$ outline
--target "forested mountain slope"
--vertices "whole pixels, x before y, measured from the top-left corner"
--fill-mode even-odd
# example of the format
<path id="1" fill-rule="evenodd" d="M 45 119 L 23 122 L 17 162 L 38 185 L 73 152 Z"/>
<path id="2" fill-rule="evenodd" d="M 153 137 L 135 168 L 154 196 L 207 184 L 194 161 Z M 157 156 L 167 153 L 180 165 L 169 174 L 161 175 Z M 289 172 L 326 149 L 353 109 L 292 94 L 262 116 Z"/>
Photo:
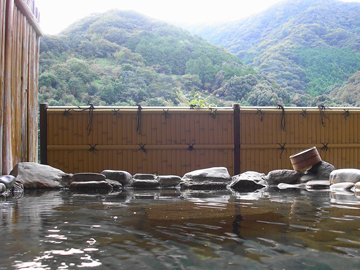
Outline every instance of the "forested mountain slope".
<path id="1" fill-rule="evenodd" d="M 89 103 L 96 105 L 133 105 L 138 104 L 151 106 L 172 105 L 180 105 L 187 106 L 191 103 L 203 106 L 227 106 L 235 102 L 240 102 L 245 105 L 266 105 L 289 104 L 290 98 L 286 91 L 274 82 L 262 75 L 258 75 L 252 67 L 247 67 L 234 55 L 222 48 L 214 45 L 186 31 L 163 22 L 157 21 L 134 12 L 113 10 L 108 12 L 87 17 L 73 24 L 60 35 L 46 36 L 41 40 L 39 90 L 39 102 L 47 102 L 51 105 L 79 105 Z"/>
<path id="2" fill-rule="evenodd" d="M 331 93 L 335 89 L 339 90 L 360 68 L 360 3 L 348 3 L 332 0 L 287 0 L 279 3 L 261 13 L 239 21 L 216 25 L 200 26 L 188 28 L 192 33 L 200 36 L 217 45 L 224 47 L 236 55 L 246 64 L 253 66 L 257 72 L 273 80 L 288 92 L 292 97 L 292 103 L 299 106 L 310 105 L 318 100 L 317 96 Z M 329 96 L 336 99 L 331 101 L 327 95 L 319 99 L 326 99 L 329 104 L 336 102 L 341 105 L 344 100 L 338 100 L 336 93 Z M 360 88 L 355 90 L 360 92 Z"/>

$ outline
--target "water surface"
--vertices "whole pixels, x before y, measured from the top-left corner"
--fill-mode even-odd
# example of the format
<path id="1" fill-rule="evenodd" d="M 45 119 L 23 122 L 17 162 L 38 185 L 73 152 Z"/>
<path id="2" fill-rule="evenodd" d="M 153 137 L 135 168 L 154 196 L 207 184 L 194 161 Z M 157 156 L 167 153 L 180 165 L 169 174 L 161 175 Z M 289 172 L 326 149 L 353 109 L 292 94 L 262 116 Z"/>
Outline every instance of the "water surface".
<path id="1" fill-rule="evenodd" d="M 351 192 L 333 193 L 326 191 L 286 190 L 269 189 L 251 193 L 239 193 L 228 191 L 213 191 L 209 192 L 169 190 L 127 190 L 111 194 L 83 194 L 60 191 L 26 193 L 20 198 L 1 198 L 0 229 L 1 244 L 0 261 L 0 269 L 77 269 L 81 268 L 102 269 L 360 269 L 360 198 Z"/>

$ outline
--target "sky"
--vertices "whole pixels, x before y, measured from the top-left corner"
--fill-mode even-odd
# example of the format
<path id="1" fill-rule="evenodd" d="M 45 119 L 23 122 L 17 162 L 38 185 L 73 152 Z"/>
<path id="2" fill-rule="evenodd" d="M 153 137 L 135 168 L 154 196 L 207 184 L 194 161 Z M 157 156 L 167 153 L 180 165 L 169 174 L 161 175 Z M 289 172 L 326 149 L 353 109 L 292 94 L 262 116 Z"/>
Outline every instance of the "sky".
<path id="1" fill-rule="evenodd" d="M 223 0 L 219 1 L 203 0 L 183 0 L 179 1 L 167 0 L 102 0 L 98 1 L 92 0 L 63 0 L 59 1 L 49 0 L 36 0 L 36 4 L 41 14 L 41 20 L 40 22 L 41 28 L 45 34 L 57 34 L 74 22 L 84 17 L 94 13 L 101 13 L 112 9 L 127 10 L 133 10 L 152 18 L 171 23 L 186 24 L 211 23 L 216 22 L 231 21 L 245 18 L 265 10 L 276 3 L 284 1 L 282 0 Z M 360 2 L 360 0 L 340 0 L 344 2 Z"/>

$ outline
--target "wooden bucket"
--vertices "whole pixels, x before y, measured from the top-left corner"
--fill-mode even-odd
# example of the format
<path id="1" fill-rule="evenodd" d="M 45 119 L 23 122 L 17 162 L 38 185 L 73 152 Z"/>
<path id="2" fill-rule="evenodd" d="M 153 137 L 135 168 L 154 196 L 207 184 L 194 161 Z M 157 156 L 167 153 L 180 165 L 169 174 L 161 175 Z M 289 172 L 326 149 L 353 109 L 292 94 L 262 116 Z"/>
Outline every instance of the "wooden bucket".
<path id="1" fill-rule="evenodd" d="M 316 147 L 311 148 L 303 151 L 294 155 L 290 156 L 290 158 L 293 168 L 298 171 L 304 168 L 309 167 L 320 162 L 322 160 Z"/>

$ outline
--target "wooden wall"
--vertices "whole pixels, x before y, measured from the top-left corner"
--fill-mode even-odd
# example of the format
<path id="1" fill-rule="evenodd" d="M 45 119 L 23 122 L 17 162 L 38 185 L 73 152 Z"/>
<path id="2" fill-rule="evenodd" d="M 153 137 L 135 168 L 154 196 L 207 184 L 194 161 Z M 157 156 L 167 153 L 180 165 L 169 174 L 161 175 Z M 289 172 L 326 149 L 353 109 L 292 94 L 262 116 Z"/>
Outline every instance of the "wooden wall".
<path id="1" fill-rule="evenodd" d="M 8 174 L 17 163 L 21 161 L 37 161 L 38 152 L 37 148 L 38 134 L 38 104 L 37 100 L 39 57 L 39 39 L 42 35 L 39 25 L 39 13 L 33 0 L 0 0 L 0 19 L 1 23 L 0 34 L 0 135 L 0 146 L 2 155 L 0 155 L 0 164 L 2 174 Z"/>
<path id="2" fill-rule="evenodd" d="M 289 156 L 309 148 L 316 146 L 323 160 L 332 163 L 338 168 L 359 167 L 360 155 L 360 108 L 334 108 L 322 110 L 318 108 L 284 108 L 284 112 L 276 108 L 235 108 L 220 108 L 214 113 L 206 109 L 172 108 L 143 108 L 140 113 L 137 107 L 87 107 L 77 108 L 51 107 L 43 110 L 42 119 L 47 121 L 42 129 L 42 138 L 48 139 L 42 151 L 42 157 L 48 157 L 41 161 L 69 173 L 86 172 L 100 172 L 105 169 L 125 170 L 131 173 L 149 173 L 182 175 L 192 170 L 217 166 L 226 166 L 232 175 L 251 170 L 265 173 L 277 169 L 292 169 Z"/>

